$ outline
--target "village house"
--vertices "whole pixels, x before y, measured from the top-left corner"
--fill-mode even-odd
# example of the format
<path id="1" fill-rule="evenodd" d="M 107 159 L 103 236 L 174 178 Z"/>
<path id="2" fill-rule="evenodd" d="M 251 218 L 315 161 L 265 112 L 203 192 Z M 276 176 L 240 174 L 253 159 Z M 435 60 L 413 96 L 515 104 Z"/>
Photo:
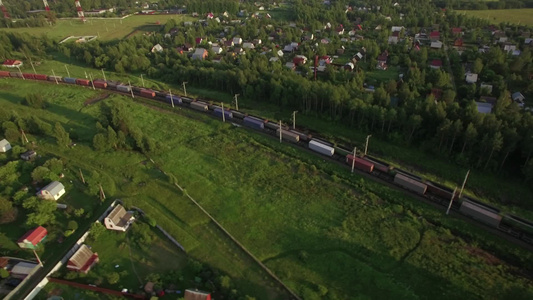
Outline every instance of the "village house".
<path id="1" fill-rule="evenodd" d="M 238 37 L 234 37 L 233 40 L 233 44 L 236 45 L 240 45 L 242 42 L 242 38 Z"/>
<path id="2" fill-rule="evenodd" d="M 4 139 L 0 141 L 0 152 L 4 153 L 8 151 L 12 148 L 9 142 L 5 139 Z"/>
<path id="3" fill-rule="evenodd" d="M 287 62 L 285 65 L 285 67 L 291 70 L 295 70 L 295 64 L 292 62 Z"/>
<path id="4" fill-rule="evenodd" d="M 476 83 L 478 79 L 478 74 L 472 73 L 468 73 L 467 75 L 466 73 L 465 80 L 466 82 L 472 84 L 472 83 Z"/>
<path id="5" fill-rule="evenodd" d="M 208 56 L 208 51 L 206 49 L 202 48 L 197 48 L 193 54 L 192 55 L 192 59 L 196 59 L 203 60 Z"/>
<path id="6" fill-rule="evenodd" d="M 430 48 L 433 49 L 441 49 L 443 45 L 444 44 L 440 41 L 432 41 L 430 45 Z"/>
<path id="7" fill-rule="evenodd" d="M 439 41 L 440 39 L 440 33 L 437 31 L 432 31 L 429 36 L 429 38 L 432 42 Z"/>
<path id="8" fill-rule="evenodd" d="M 105 227 L 110 230 L 123 231 L 124 233 L 135 219 L 132 214 L 127 212 L 121 204 L 117 204 L 111 212 L 105 217 L 104 222 Z"/>
<path id="9" fill-rule="evenodd" d="M 24 160 L 28 161 L 34 158 L 37 154 L 34 150 L 28 150 L 30 151 L 25 151 L 27 152 L 21 154 L 20 157 Z"/>
<path id="10" fill-rule="evenodd" d="M 293 59 L 293 61 L 294 65 L 299 66 L 299 65 L 303 65 L 307 63 L 307 57 L 306 57 L 302 55 L 296 55 Z"/>
<path id="11" fill-rule="evenodd" d="M 197 290 L 199 289 L 192 290 L 194 289 L 186 289 L 185 292 L 184 296 L 184 300 L 211 300 L 211 296 L 210 293 L 201 291 Z"/>
<path id="12" fill-rule="evenodd" d="M 38 266 L 36 263 L 24 262 L 18 262 L 10 271 L 10 273 L 11 277 L 15 278 L 22 279 L 26 278 L 29 274 L 31 274 L 34 268 Z"/>
<path id="13" fill-rule="evenodd" d="M 162 52 L 163 51 L 163 47 L 159 44 L 156 44 L 151 50 L 152 53 L 158 52 Z"/>
<path id="14" fill-rule="evenodd" d="M 223 50 L 222 47 L 218 46 L 214 46 L 213 45 L 212 50 L 215 54 L 219 54 L 222 53 Z"/>
<path id="15" fill-rule="evenodd" d="M 392 35 L 388 37 L 388 43 L 391 44 L 397 44 L 399 41 L 399 36 L 400 32 L 398 31 L 394 31 L 396 32 L 392 32 Z"/>
<path id="16" fill-rule="evenodd" d="M 507 52 L 509 52 L 507 53 L 512 52 L 516 50 L 516 45 L 510 44 L 505 44 L 503 48 L 503 51 Z"/>
<path id="17" fill-rule="evenodd" d="M 9 68 L 18 68 L 22 66 L 24 64 L 21 61 L 17 60 L 12 60 L 8 59 L 4 61 L 3 66 Z"/>
<path id="18" fill-rule="evenodd" d="M 37 193 L 38 197 L 44 199 L 49 200 L 53 200 L 57 201 L 64 193 L 65 195 L 65 190 L 64 185 L 57 181 L 54 181 L 49 184 L 43 188 Z"/>
<path id="19" fill-rule="evenodd" d="M 484 114 L 488 114 L 492 112 L 493 105 L 489 103 L 477 102 L 476 103 L 478 112 Z"/>
<path id="20" fill-rule="evenodd" d="M 386 70 L 388 68 L 387 64 L 388 56 L 388 51 L 385 50 L 383 53 L 378 56 L 377 61 L 376 69 L 382 70 Z"/>
<path id="21" fill-rule="evenodd" d="M 67 269 L 70 270 L 79 272 L 87 274 L 93 265 L 99 261 L 98 253 L 94 253 L 83 243 L 80 248 L 74 253 L 68 261 L 67 265 Z"/>
<path id="22" fill-rule="evenodd" d="M 40 226 L 38 227 L 33 229 L 29 231 L 17 241 L 17 243 L 20 248 L 27 249 L 36 249 L 38 248 L 40 243 L 45 241 L 47 237 L 48 232 L 47 231 L 44 227 Z"/>
<path id="23" fill-rule="evenodd" d="M 255 49 L 255 45 L 253 43 L 249 42 L 244 42 L 242 46 L 242 48 L 247 49 Z"/>
<path id="24" fill-rule="evenodd" d="M 435 59 L 433 60 L 432 60 L 430 64 L 430 68 L 435 69 L 440 69 L 442 66 L 442 61 L 439 59 Z"/>

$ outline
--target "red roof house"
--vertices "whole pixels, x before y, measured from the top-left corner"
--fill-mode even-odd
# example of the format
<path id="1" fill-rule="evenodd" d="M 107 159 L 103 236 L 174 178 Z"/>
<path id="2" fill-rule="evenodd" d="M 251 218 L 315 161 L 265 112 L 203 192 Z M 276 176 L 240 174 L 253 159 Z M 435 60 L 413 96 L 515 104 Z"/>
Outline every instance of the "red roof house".
<path id="1" fill-rule="evenodd" d="M 84 273 L 86 274 L 94 264 L 98 262 L 99 258 L 97 253 L 93 253 L 84 243 L 70 258 L 67 265 L 67 269 Z"/>
<path id="2" fill-rule="evenodd" d="M 14 68 L 22 66 L 24 64 L 21 61 L 17 60 L 12 60 L 8 59 L 4 61 L 3 66 L 9 68 Z"/>
<path id="3" fill-rule="evenodd" d="M 209 293 L 197 290 L 188 289 L 185 291 L 184 298 L 186 300 L 211 300 L 211 296 Z"/>
<path id="4" fill-rule="evenodd" d="M 293 63 L 296 65 L 302 65 L 307 63 L 307 57 L 306 57 L 302 55 L 296 55 L 293 59 Z"/>
<path id="5" fill-rule="evenodd" d="M 440 69 L 442 66 L 442 61 L 439 59 L 434 59 L 430 64 L 430 68 L 436 69 Z"/>
<path id="6" fill-rule="evenodd" d="M 18 244 L 20 248 L 29 249 L 34 249 L 38 248 L 38 244 L 45 240 L 47 236 L 48 232 L 47 231 L 44 227 L 40 226 L 36 228 L 29 231 L 17 241 Z"/>
<path id="7" fill-rule="evenodd" d="M 458 27 L 455 27 L 451 29 L 453 35 L 460 35 L 462 33 L 462 29 Z"/>
<path id="8" fill-rule="evenodd" d="M 430 40 L 434 41 L 438 41 L 440 38 L 440 33 L 437 31 L 432 31 L 430 34 Z"/>
<path id="9" fill-rule="evenodd" d="M 462 47 L 463 45 L 463 39 L 459 38 L 454 41 L 454 46 L 457 47 Z"/>

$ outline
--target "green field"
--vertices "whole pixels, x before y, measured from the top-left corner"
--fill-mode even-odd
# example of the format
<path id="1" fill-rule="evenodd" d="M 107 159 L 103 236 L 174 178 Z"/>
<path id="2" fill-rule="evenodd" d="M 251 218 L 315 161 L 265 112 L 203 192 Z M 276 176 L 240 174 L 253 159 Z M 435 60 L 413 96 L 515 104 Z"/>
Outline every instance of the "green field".
<path id="1" fill-rule="evenodd" d="M 461 10 L 455 11 L 461 14 L 466 14 L 466 15 L 480 18 L 485 19 L 495 24 L 506 23 L 511 23 L 525 25 L 533 26 L 533 8 L 525 8 L 521 9 L 512 9 L 490 10 Z"/>
<path id="2" fill-rule="evenodd" d="M 10 32 L 27 33 L 37 36 L 45 35 L 55 40 L 61 40 L 66 37 L 71 36 L 89 36 L 87 35 L 98 36 L 102 40 L 121 39 L 132 34 L 140 34 L 153 31 L 158 31 L 161 26 L 156 23 L 159 22 L 163 27 L 169 19 L 174 19 L 177 21 L 188 21 L 194 18 L 186 15 L 133 15 L 122 20 L 118 19 L 94 19 L 88 18 L 84 25 L 79 19 L 65 20 L 58 20 L 54 26 L 48 27 L 26 28 L 1 28 L 0 30 Z"/>
<path id="3" fill-rule="evenodd" d="M 184 245 L 189 255 L 205 264 L 229 274 L 238 289 L 259 299 L 274 299 L 285 298 L 283 291 L 230 241 L 185 197 L 171 184 L 174 179 L 231 233 L 295 292 L 305 299 L 347 299 L 357 295 L 361 298 L 403 298 L 462 299 L 496 297 L 530 298 L 533 294 L 532 280 L 526 274 L 531 268 L 531 253 L 520 249 L 453 217 L 446 217 L 443 213 L 400 192 L 351 174 L 346 169 L 284 143 L 188 110 L 176 108 L 173 113 L 146 108 L 148 102 L 113 96 L 95 105 L 83 107 L 87 97 L 70 97 L 74 92 L 88 89 L 9 79 L 1 82 L 3 108 L 17 111 L 20 115 L 38 113 L 50 121 L 69 115 L 70 120 L 64 126 L 79 132 L 78 145 L 72 149 L 55 149 L 51 143 L 36 136 L 41 148 L 66 158 L 73 164 L 84 163 L 110 175 L 117 184 L 117 195 L 125 201 L 126 206 L 135 205 L 144 210 Z M 104 102 L 114 106 L 123 103 L 141 129 L 161 144 L 161 153 L 150 157 L 172 176 L 164 176 L 140 155 L 124 151 L 97 153 L 90 147 L 96 119 Z M 44 113 L 17 104 L 16 98 L 37 87 L 53 103 Z"/>

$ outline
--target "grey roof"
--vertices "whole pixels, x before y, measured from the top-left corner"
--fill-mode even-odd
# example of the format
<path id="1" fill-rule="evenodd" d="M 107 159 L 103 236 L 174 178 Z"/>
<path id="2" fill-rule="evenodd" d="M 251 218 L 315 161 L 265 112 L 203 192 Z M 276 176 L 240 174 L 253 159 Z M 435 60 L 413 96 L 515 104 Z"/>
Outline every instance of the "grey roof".
<path id="1" fill-rule="evenodd" d="M 512 97 L 513 100 L 525 98 L 524 97 L 520 92 L 516 92 L 514 93 L 513 93 L 511 97 Z"/>
<path id="2" fill-rule="evenodd" d="M 63 184 L 57 181 L 53 181 L 42 189 L 50 192 L 50 194 L 54 195 L 58 194 L 61 190 L 64 190 L 64 188 Z"/>
<path id="3" fill-rule="evenodd" d="M 0 141 L 0 147 L 3 147 L 9 145 L 11 144 L 5 139 L 4 139 Z"/>
<path id="4" fill-rule="evenodd" d="M 15 265 L 11 271 L 12 273 L 17 274 L 23 275 L 24 274 L 29 274 L 37 265 L 37 264 L 25 262 L 19 262 L 19 263 Z"/>
<path id="5" fill-rule="evenodd" d="M 108 218 L 113 222 L 116 226 L 123 227 L 128 223 L 132 216 L 131 214 L 126 212 L 126 211 L 122 205 L 118 204 L 111 212 L 107 217 Z"/>

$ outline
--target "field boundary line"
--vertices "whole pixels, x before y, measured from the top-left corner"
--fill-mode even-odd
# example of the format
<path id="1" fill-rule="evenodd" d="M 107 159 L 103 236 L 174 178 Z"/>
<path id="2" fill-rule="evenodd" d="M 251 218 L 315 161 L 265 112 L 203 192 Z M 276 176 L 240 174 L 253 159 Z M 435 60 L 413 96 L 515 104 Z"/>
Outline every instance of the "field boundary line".
<path id="1" fill-rule="evenodd" d="M 176 182 L 174 180 L 174 185 L 188 197 L 205 215 L 209 217 L 212 222 L 221 230 L 242 250 L 247 254 L 268 274 L 284 288 L 288 291 L 290 295 L 296 299 L 301 300 L 301 298 L 297 295 L 287 286 L 267 267 L 259 260 L 248 250 L 234 237 L 209 213 L 195 200 Z M 157 165 L 153 159 L 147 156 L 152 163 L 162 172 L 169 177 L 173 179 L 177 179 L 173 174 L 165 172 L 159 165 Z"/>

